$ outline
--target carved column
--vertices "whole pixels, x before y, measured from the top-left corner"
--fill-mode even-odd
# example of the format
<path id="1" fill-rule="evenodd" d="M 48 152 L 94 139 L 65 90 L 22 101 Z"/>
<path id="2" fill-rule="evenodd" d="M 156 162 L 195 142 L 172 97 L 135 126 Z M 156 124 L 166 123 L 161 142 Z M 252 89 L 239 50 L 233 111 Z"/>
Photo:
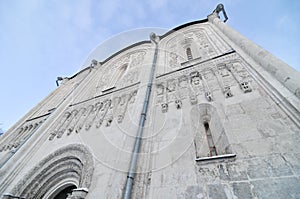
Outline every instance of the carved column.
<path id="1" fill-rule="evenodd" d="M 287 88 L 299 98 L 300 98 L 300 74 L 295 70 L 285 63 L 277 58 L 267 51 L 253 42 L 242 35 L 220 20 L 217 14 L 213 13 L 208 16 L 208 20 L 213 24 L 225 35 L 232 41 L 237 45 L 267 71 L 271 74 Z"/>

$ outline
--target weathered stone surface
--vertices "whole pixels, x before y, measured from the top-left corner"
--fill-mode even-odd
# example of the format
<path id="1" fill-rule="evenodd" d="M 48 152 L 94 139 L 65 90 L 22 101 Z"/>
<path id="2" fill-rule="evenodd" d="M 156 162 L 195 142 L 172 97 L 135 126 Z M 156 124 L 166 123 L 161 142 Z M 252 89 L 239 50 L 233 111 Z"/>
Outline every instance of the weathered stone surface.
<path id="1" fill-rule="evenodd" d="M 233 192 L 235 197 L 239 199 L 255 198 L 255 197 L 252 192 L 250 183 L 248 182 L 234 182 L 233 184 L 232 182 Z"/>
<path id="2" fill-rule="evenodd" d="M 208 186 L 207 184 L 208 192 L 208 198 L 219 199 L 230 198 L 232 197 L 231 192 L 230 194 L 228 187 L 227 189 L 226 185 L 220 184 L 209 184 Z"/>
<path id="3" fill-rule="evenodd" d="M 22 194 L 31 198 L 54 198 L 57 193 L 66 187 L 73 186 L 78 187 L 78 198 L 122 198 L 127 179 L 133 179 L 133 186 L 131 198 L 187 198 L 198 199 L 293 198 L 300 198 L 300 114 L 299 85 L 300 75 L 255 44 L 245 38 L 218 19 L 214 12 L 207 20 L 185 24 L 162 36 L 151 35 L 151 40 L 136 44 L 118 52 L 103 62 L 97 61 L 97 54 L 93 54 L 93 61 L 72 77 L 64 79 L 58 88 L 34 108 L 0 139 L 0 193 Z M 128 175 L 135 144 L 139 142 L 135 170 Z M 153 81 L 149 85 L 149 78 L 152 70 L 151 66 L 155 66 Z M 152 86 L 147 99 L 145 96 L 148 86 Z M 149 102 L 146 113 L 142 113 L 145 108 L 145 102 Z M 158 59 L 153 63 L 155 52 Z M 143 128 L 141 137 L 136 138 Z"/>
<path id="4" fill-rule="evenodd" d="M 276 198 L 280 199 L 291 198 L 295 199 L 300 197 L 300 188 L 299 179 L 295 177 L 287 177 L 289 178 L 268 179 L 264 179 L 251 182 L 251 184 L 253 187 L 253 193 L 259 198 Z"/>

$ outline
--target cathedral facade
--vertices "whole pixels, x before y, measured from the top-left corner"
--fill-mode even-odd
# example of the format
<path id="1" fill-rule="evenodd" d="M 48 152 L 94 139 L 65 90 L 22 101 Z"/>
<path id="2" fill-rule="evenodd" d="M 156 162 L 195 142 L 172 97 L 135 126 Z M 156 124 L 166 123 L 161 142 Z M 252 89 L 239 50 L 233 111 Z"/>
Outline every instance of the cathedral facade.
<path id="1" fill-rule="evenodd" d="M 59 86 L 27 114 L 0 138 L 0 193 L 2 198 L 66 198 L 79 199 L 106 198 L 214 198 L 300 198 L 300 74 L 292 68 L 234 30 L 220 19 L 221 11 L 227 17 L 221 4 L 206 19 L 190 22 L 175 28 L 160 36 L 151 32 L 149 40 L 136 43 L 115 53 L 104 61 L 94 58 L 88 66 L 71 77 L 58 79 Z"/>

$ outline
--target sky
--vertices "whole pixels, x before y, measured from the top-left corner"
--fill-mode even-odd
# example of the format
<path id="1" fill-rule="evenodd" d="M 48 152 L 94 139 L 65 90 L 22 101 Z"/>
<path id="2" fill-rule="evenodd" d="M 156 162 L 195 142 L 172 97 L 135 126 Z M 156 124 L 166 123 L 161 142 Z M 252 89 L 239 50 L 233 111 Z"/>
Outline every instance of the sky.
<path id="1" fill-rule="evenodd" d="M 133 0 L 124 1 L 120 0 L 112 0 L 108 1 L 94 0 L 0 0 L 0 97 L 0 129 L 7 130 L 56 87 L 55 81 L 58 76 L 69 77 L 85 67 L 84 64 L 89 55 L 95 48 L 115 35 L 136 29 L 151 28 L 167 30 L 188 22 L 206 18 L 215 8 L 218 3 L 223 3 L 229 19 L 226 23 L 233 28 L 300 72 L 300 0 L 254 0 L 250 1 L 244 0 L 225 0 L 221 1 L 209 0 L 191 0 L 187 1 L 165 0 L 153 0 L 149 1 Z"/>

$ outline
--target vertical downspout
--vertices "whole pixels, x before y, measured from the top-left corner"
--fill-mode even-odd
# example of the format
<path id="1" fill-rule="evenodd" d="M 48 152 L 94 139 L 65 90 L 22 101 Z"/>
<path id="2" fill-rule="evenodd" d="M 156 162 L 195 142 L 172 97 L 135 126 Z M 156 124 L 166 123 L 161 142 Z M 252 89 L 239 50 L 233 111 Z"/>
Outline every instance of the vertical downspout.
<path id="1" fill-rule="evenodd" d="M 148 108 L 151 92 L 154 75 L 156 64 L 157 59 L 158 47 L 157 43 L 158 37 L 153 33 L 150 34 L 150 39 L 155 45 L 155 51 L 151 69 L 149 80 L 147 87 L 145 98 L 139 124 L 138 130 L 132 155 L 129 169 L 125 186 L 124 188 L 123 199 L 130 199 L 133 185 L 133 183 L 136 171 L 137 160 L 140 147 L 141 143 L 144 126 L 146 120 L 146 116 Z"/>

